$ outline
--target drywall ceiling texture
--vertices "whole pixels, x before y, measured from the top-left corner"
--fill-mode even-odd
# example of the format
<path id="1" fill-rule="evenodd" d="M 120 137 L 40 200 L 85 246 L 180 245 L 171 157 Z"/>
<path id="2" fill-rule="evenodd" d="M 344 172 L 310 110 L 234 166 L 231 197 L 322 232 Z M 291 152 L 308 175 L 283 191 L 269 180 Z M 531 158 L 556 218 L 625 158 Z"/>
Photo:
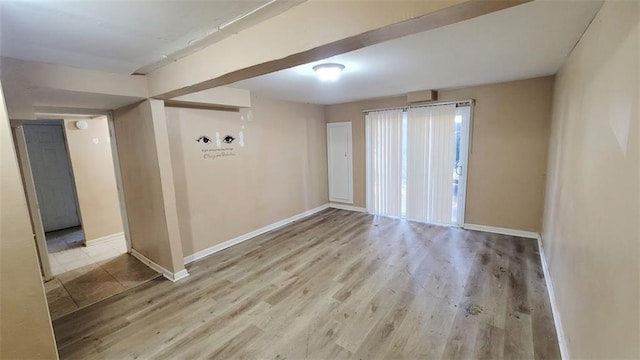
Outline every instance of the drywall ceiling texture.
<path id="1" fill-rule="evenodd" d="M 8 118 L 0 84 L 0 143 L 1 165 L 0 178 L 0 320 L 0 359 L 57 359 L 57 352 L 38 261 L 25 196 L 12 139 Z"/>
<path id="2" fill-rule="evenodd" d="M 322 205 L 327 203 L 326 125 L 322 106 L 288 102 L 252 96 L 252 107 L 239 113 L 207 110 L 172 108 L 166 109 L 176 191 L 176 198 L 184 255 L 189 255 Z M 203 141 L 206 135 L 211 141 Z M 224 142 L 227 136 L 233 137 Z"/>
<path id="3" fill-rule="evenodd" d="M 74 125 L 78 119 L 64 121 L 65 134 L 78 200 L 79 209 L 82 221 L 82 229 L 87 243 L 99 238 L 123 232 L 123 227 L 114 167 L 108 124 L 106 116 L 94 119 L 82 119 L 90 125 L 87 129 L 80 130 Z"/>
<path id="4" fill-rule="evenodd" d="M 558 74 L 555 89 L 546 202 L 542 240 L 569 354 L 572 359 L 640 358 L 640 269 L 639 265 L 640 237 L 640 131 L 640 80 L 640 2 L 607 1 Z"/>
<path id="5" fill-rule="evenodd" d="M 543 205 L 553 77 L 538 78 L 443 91 L 439 93 L 439 99 L 446 101 L 476 99 L 473 117 L 472 146 L 469 161 L 465 223 L 540 232 Z M 366 208 L 365 146 L 365 117 L 362 110 L 406 105 L 406 96 L 380 99 L 326 106 L 326 122 L 352 121 L 353 130 L 354 206 Z"/>
<path id="6" fill-rule="evenodd" d="M 57 1 L 13 2 L 3 1 L 0 6 L 2 40 L 0 52 L 3 56 L 26 60 L 68 65 L 123 74 L 130 74 L 145 66 L 163 60 L 163 56 L 169 55 L 188 46 L 218 31 L 218 27 L 266 4 L 267 0 L 245 1 L 100 1 L 66 2 Z"/>
<path id="7" fill-rule="evenodd" d="M 601 5 L 601 1 L 534 1 L 447 26 L 385 42 L 326 59 L 238 82 L 229 86 L 246 89 L 286 100 L 324 104 L 344 103 L 358 100 L 392 96 L 425 89 L 442 89 L 554 75 Z M 338 62 L 346 66 L 339 81 L 333 83 L 319 82 L 311 67 L 322 62 Z"/>

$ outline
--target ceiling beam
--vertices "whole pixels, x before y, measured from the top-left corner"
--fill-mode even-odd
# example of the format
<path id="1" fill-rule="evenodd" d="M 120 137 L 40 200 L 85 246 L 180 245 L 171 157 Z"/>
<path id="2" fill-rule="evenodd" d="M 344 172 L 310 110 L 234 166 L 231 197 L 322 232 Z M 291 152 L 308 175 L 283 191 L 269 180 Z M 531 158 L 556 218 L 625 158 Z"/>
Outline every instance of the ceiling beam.
<path id="1" fill-rule="evenodd" d="M 100 71 L 47 63 L 19 60 L 10 58 L 0 57 L 0 78 L 5 86 L 8 112 L 11 119 L 35 119 L 38 108 L 70 108 L 77 107 L 96 109 L 108 109 L 116 105 L 118 107 L 148 98 L 147 82 L 145 76 L 116 74 Z"/>
<path id="2" fill-rule="evenodd" d="M 403 1 L 399 2 L 385 1 L 358 1 L 340 2 L 311 0 L 222 41 L 148 74 L 150 96 L 159 99 L 167 99 L 209 89 L 326 58 L 401 37 L 437 28 L 525 3 L 531 0 L 483 0 Z"/>
<path id="3" fill-rule="evenodd" d="M 147 82 L 145 76 L 137 75 L 127 75 L 111 73 L 101 71 L 47 63 L 21 60 L 10 58 L 0 57 L 0 77 L 4 80 L 15 80 L 23 83 L 30 89 L 39 88 L 54 89 L 84 93 L 90 93 L 143 98 L 148 98 Z"/>
<path id="4" fill-rule="evenodd" d="M 184 108 L 196 109 L 213 110 L 219 111 L 238 112 L 240 111 L 240 108 L 236 106 L 226 105 L 213 104 L 209 103 L 196 102 L 173 100 L 164 100 L 165 107 Z"/>

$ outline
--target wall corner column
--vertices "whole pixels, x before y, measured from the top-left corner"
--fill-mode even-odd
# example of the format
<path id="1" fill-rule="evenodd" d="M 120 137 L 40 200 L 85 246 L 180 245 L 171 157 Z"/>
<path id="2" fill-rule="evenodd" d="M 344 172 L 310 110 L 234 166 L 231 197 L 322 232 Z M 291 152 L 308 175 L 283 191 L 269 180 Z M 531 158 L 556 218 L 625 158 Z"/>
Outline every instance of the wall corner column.
<path id="1" fill-rule="evenodd" d="M 167 225 L 167 229 L 169 237 L 169 245 L 171 252 L 171 269 L 174 274 L 182 274 L 181 277 L 188 275 L 184 266 L 184 257 L 182 247 L 182 242 L 179 229 L 178 216 L 171 158 L 166 115 L 164 105 L 164 101 L 160 100 L 150 99 L 151 108 L 159 167 L 160 177 L 164 203 L 164 209 Z"/>

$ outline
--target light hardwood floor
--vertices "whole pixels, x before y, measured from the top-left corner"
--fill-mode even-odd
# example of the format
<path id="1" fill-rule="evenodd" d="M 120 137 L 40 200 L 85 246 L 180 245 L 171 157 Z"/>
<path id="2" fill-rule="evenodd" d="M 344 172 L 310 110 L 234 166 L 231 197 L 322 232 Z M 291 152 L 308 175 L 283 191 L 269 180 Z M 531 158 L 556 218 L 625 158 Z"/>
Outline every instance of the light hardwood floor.
<path id="1" fill-rule="evenodd" d="M 559 350 L 536 241 L 527 239 L 429 225 L 334 209 L 330 209 L 223 251 L 193 264 L 189 269 L 191 276 L 177 283 L 157 279 L 55 321 L 54 326 L 61 359 L 122 358 L 152 359 L 205 358 L 227 359 L 238 358 L 280 359 L 393 358 L 421 359 L 430 358 L 476 358 L 499 359 L 560 358 Z"/>

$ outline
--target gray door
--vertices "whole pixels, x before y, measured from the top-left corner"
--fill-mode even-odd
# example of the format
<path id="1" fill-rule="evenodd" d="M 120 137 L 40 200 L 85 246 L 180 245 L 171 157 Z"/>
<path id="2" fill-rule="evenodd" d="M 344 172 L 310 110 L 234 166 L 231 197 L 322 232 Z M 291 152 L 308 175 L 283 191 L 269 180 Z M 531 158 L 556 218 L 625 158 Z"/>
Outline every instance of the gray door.
<path id="1" fill-rule="evenodd" d="M 45 125 L 24 125 L 24 129 L 28 152 L 33 174 L 40 211 L 45 231 L 52 231 L 80 225 L 76 203 L 76 196 L 66 146 L 62 126 L 58 124 Z"/>

